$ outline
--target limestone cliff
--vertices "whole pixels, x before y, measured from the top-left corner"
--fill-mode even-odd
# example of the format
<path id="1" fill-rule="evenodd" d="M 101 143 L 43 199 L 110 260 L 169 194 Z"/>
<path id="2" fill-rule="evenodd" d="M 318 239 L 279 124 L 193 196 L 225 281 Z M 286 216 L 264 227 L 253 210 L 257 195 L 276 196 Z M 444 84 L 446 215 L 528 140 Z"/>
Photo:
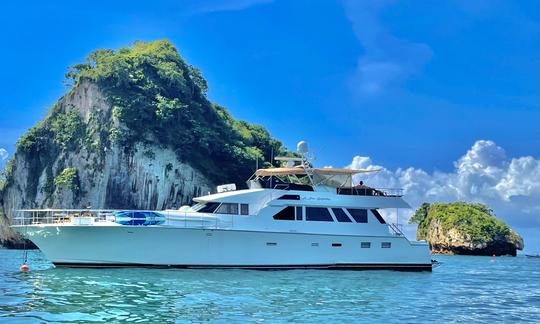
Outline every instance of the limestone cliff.
<path id="1" fill-rule="evenodd" d="M 166 40 L 147 43 L 137 42 L 133 46 L 116 50 L 97 50 L 89 55 L 87 62 L 73 66 L 66 76 L 73 84 L 69 92 L 51 107 L 46 118 L 26 133 L 17 143 L 17 151 L 6 166 L 4 179 L 0 179 L 0 244 L 13 245 L 18 241 L 8 226 L 14 210 L 24 208 L 80 208 L 89 206 L 93 208 L 156 209 L 172 208 L 191 203 L 193 197 L 211 192 L 216 184 L 234 182 L 240 185 L 253 171 L 257 158 L 262 166 L 272 155 L 285 152 L 280 142 L 272 139 L 264 128 L 233 119 L 224 108 L 210 102 L 206 97 L 207 84 L 197 69 L 185 63 L 171 43 Z"/>
<path id="2" fill-rule="evenodd" d="M 483 255 L 516 255 L 517 250 L 522 250 L 524 246 L 522 238 L 505 224 L 494 216 L 492 212 L 487 206 L 479 204 L 470 204 L 461 202 L 446 204 L 440 203 L 430 204 L 424 203 L 416 212 L 411 221 L 419 223 L 417 234 L 417 239 L 427 241 L 433 253 L 450 254 Z"/>

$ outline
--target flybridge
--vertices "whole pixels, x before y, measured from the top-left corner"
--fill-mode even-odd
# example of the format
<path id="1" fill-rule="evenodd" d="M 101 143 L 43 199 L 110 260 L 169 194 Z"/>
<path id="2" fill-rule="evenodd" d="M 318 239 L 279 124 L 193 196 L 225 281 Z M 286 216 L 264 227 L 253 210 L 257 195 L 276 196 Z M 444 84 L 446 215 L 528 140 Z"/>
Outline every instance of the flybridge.
<path id="1" fill-rule="evenodd" d="M 250 189 L 264 188 L 288 190 L 311 191 L 324 191 L 329 192 L 334 191 L 339 195 L 369 196 L 400 197 L 403 195 L 402 189 L 398 188 L 373 188 L 365 185 L 361 181 L 359 185 L 353 185 L 353 176 L 360 174 L 377 172 L 381 169 L 352 169 L 330 168 L 313 168 L 311 163 L 312 157 L 306 142 L 302 141 L 297 144 L 297 152 L 302 157 L 276 157 L 275 160 L 287 163 L 285 167 L 280 167 L 264 169 L 258 169 L 247 182 Z"/>

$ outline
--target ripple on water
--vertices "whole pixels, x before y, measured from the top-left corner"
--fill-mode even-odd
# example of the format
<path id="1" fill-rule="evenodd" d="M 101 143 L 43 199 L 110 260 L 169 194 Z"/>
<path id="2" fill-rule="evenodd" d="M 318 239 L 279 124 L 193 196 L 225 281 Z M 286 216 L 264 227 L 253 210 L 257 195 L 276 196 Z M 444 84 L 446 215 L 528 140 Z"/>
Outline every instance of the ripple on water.
<path id="1" fill-rule="evenodd" d="M 515 258 L 503 257 L 494 259 L 487 257 L 437 256 L 444 263 L 432 273 L 413 273 L 382 271 L 329 271 L 307 270 L 275 271 L 149 269 L 74 269 L 55 268 L 38 252 L 30 252 L 31 272 L 18 273 L 20 251 L 0 250 L 0 319 L 16 320 L 20 322 L 51 321 L 130 321 L 137 322 L 206 321 L 229 322 L 249 321 L 296 322 L 423 322 L 446 321 L 455 322 L 490 321 L 518 322 L 537 321 L 540 317 L 540 262 L 520 257 Z"/>

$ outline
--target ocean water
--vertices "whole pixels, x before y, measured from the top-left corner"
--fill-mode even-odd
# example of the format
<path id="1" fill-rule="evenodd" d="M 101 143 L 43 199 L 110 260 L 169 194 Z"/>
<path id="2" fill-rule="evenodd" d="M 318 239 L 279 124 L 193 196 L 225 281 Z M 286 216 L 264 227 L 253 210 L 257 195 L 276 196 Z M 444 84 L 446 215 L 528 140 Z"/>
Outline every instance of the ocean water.
<path id="1" fill-rule="evenodd" d="M 528 259 L 522 256 L 514 257 L 433 256 L 443 263 L 431 273 L 416 273 L 385 271 L 347 271 L 301 270 L 277 271 L 233 270 L 135 269 L 80 269 L 54 268 L 39 251 L 30 251 L 29 256 L 30 273 L 22 273 L 18 271 L 22 258 L 22 251 L 0 250 L 0 322 L 80 322 L 103 321 L 164 322 L 306 322 L 423 323 L 452 322 L 540 322 L 540 259 Z"/>

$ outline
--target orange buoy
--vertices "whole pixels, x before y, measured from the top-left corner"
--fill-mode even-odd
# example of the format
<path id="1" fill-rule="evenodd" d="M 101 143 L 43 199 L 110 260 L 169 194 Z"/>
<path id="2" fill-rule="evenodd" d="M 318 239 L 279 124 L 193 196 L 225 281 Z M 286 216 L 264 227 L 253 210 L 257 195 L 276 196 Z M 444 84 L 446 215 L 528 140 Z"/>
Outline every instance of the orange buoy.
<path id="1" fill-rule="evenodd" d="M 28 265 L 24 264 L 20 266 L 20 271 L 25 272 L 29 271 L 30 269 Z"/>

